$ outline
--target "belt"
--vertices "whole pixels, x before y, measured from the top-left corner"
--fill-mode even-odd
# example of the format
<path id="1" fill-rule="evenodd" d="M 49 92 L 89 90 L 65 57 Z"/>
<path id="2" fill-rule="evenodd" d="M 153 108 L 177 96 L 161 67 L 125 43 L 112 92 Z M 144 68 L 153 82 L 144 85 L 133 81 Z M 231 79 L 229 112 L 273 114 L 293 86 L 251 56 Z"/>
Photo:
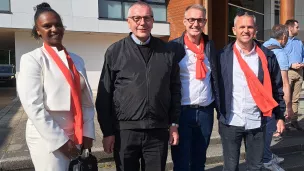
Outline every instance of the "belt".
<path id="1" fill-rule="evenodd" d="M 184 105 L 180 106 L 183 108 L 187 108 L 190 109 L 188 108 L 195 109 L 204 109 L 210 107 L 211 105 L 212 104 L 214 103 L 212 103 L 210 105 L 206 106 L 194 105 Z"/>

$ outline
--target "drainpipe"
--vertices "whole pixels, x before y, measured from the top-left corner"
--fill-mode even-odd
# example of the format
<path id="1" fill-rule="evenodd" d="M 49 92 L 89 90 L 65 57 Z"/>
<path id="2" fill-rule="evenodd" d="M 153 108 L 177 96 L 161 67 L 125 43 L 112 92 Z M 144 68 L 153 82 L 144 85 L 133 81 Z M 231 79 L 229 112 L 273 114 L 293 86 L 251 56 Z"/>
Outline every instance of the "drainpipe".
<path id="1" fill-rule="evenodd" d="M 280 0 L 280 22 L 281 24 L 285 24 L 286 20 L 291 19 L 296 19 L 294 18 L 295 16 L 295 1 L 293 0 Z"/>

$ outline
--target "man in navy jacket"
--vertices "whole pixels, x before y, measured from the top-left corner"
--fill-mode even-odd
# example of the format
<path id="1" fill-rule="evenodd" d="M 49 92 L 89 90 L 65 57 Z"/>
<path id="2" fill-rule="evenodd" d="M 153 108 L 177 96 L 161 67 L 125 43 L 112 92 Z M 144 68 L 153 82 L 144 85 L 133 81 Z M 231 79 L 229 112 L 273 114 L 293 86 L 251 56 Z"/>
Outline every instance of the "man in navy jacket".
<path id="1" fill-rule="evenodd" d="M 262 170 L 262 160 L 263 156 L 266 112 L 261 112 L 263 103 L 257 102 L 256 94 L 251 93 L 257 93 L 257 86 L 252 86 L 252 79 L 256 80 L 255 84 L 262 84 L 263 88 L 259 89 L 268 90 L 265 85 L 267 83 L 271 84 L 272 92 L 267 96 L 277 105 L 272 105 L 272 111 L 277 121 L 277 132 L 281 133 L 284 129 L 284 121 L 285 103 L 283 97 L 283 90 L 281 72 L 275 55 L 269 50 L 253 39 L 257 29 L 255 16 L 244 12 L 239 12 L 235 18 L 234 23 L 233 31 L 236 36 L 236 41 L 229 44 L 221 51 L 218 57 L 218 67 L 219 99 L 218 107 L 219 117 L 219 131 L 222 141 L 224 160 L 224 171 L 237 171 L 238 169 L 240 150 L 242 140 L 244 137 L 246 148 L 246 154 L 247 170 Z M 252 77 L 248 78 L 248 69 L 250 72 Z M 263 72 L 269 72 L 269 74 Z M 258 95 L 263 96 L 263 94 Z"/>

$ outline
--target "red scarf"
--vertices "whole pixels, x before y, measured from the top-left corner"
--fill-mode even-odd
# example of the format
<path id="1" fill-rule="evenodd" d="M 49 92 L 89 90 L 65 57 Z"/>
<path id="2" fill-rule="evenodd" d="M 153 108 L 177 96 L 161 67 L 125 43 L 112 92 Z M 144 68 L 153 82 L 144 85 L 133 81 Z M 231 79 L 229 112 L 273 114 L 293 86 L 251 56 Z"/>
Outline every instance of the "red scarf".
<path id="1" fill-rule="evenodd" d="M 48 44 L 44 43 L 44 46 L 46 50 L 60 69 L 65 77 L 70 86 L 71 92 L 71 111 L 74 115 L 74 132 L 75 140 L 74 140 L 76 144 L 82 144 L 83 134 L 83 118 L 81 100 L 80 76 L 70 56 L 64 47 L 64 51 L 66 55 L 69 66 L 69 68 L 67 68 L 56 52 L 51 48 Z"/>
<path id="2" fill-rule="evenodd" d="M 201 38 L 199 48 L 197 48 L 197 46 L 189 40 L 188 36 L 185 33 L 184 40 L 185 44 L 190 50 L 196 54 L 197 61 L 196 64 L 196 79 L 200 79 L 200 80 L 205 78 L 208 71 L 208 70 L 204 62 L 204 42 L 203 38 Z"/>
<path id="3" fill-rule="evenodd" d="M 254 100 L 256 104 L 262 112 L 264 117 L 265 116 L 270 117 L 272 116 L 272 109 L 279 105 L 278 104 L 273 98 L 272 95 L 272 88 L 271 81 L 268 68 L 268 63 L 265 55 L 261 49 L 260 49 L 257 45 L 255 49 L 262 63 L 262 68 L 264 73 L 264 77 L 263 86 L 262 84 L 254 73 L 242 57 L 240 53 L 236 47 L 236 42 L 233 48 L 234 54 L 235 54 L 242 70 L 243 71 L 246 78 L 249 89 Z"/>

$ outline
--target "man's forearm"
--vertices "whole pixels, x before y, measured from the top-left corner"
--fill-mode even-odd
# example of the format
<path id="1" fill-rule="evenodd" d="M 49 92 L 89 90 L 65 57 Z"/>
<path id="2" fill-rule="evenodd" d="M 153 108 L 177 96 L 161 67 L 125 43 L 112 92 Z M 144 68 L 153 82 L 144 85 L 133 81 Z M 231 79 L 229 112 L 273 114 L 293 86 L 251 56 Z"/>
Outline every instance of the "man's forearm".
<path id="1" fill-rule="evenodd" d="M 290 92 L 290 88 L 288 75 L 288 71 L 281 71 L 282 78 L 283 84 L 283 88 L 284 96 L 283 96 L 286 106 L 286 110 L 291 109 L 292 107 Z"/>
<path id="2" fill-rule="evenodd" d="M 284 83 L 283 87 L 284 97 L 283 96 L 286 105 L 286 109 L 290 109 L 292 106 L 290 94 L 290 86 L 287 82 L 286 86 Z"/>

